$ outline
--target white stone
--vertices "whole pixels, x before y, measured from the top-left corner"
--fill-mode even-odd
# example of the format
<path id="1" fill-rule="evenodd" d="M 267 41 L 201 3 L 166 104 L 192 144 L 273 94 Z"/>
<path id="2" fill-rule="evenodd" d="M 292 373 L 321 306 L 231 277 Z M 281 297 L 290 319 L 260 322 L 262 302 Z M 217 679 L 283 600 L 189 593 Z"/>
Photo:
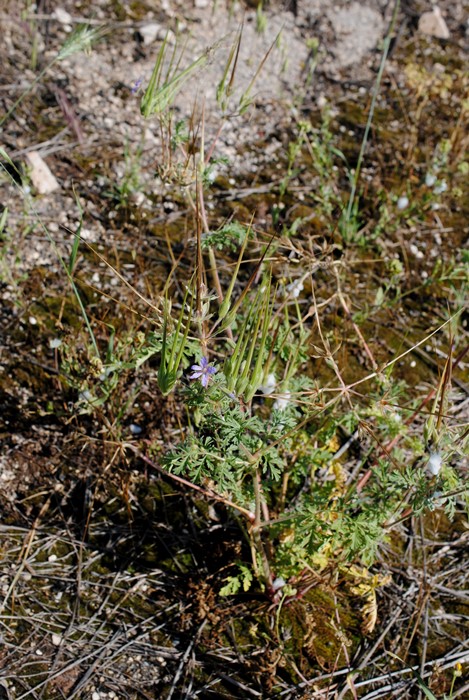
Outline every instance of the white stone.
<path id="1" fill-rule="evenodd" d="M 56 7 L 52 13 L 52 17 L 62 24 L 65 25 L 71 25 L 73 21 L 73 17 L 69 13 L 68 11 L 61 7 Z"/>
<path id="2" fill-rule="evenodd" d="M 432 11 L 423 13 L 420 18 L 418 24 L 418 29 L 421 33 L 441 39 L 449 39 L 450 35 L 447 25 L 438 6 L 434 6 Z"/>
<path id="3" fill-rule="evenodd" d="M 138 31 L 142 39 L 144 45 L 146 46 L 151 44 L 158 39 L 163 39 L 165 34 L 165 30 L 161 24 L 154 22 L 150 22 L 140 27 Z"/>
<path id="4" fill-rule="evenodd" d="M 136 192 L 132 193 L 131 198 L 132 202 L 137 206 L 142 206 L 145 202 L 146 197 L 144 193 L 139 191 L 140 192 Z"/>
<path id="5" fill-rule="evenodd" d="M 339 3 L 330 3 L 330 9 L 325 11 L 337 38 L 336 42 L 332 49 L 336 65 L 343 67 L 358 63 L 366 56 L 367 52 L 372 51 L 377 45 L 384 33 L 384 22 L 381 13 L 364 2 L 350 2 L 346 3 L 340 3 L 341 7 L 338 7 Z"/>
<path id="6" fill-rule="evenodd" d="M 90 241 L 94 241 L 96 240 L 96 236 L 94 232 L 90 229 L 85 227 L 83 227 L 80 232 L 80 236 L 83 240 Z"/>
<path id="7" fill-rule="evenodd" d="M 26 154 L 26 158 L 30 169 L 29 173 L 32 183 L 39 194 L 48 194 L 53 192 L 60 187 L 58 182 L 45 162 L 37 151 L 32 151 Z"/>
<path id="8" fill-rule="evenodd" d="M 317 99 L 317 105 L 320 110 L 324 109 L 326 107 L 328 103 L 327 99 L 324 94 L 320 94 Z"/>
<path id="9" fill-rule="evenodd" d="M 62 637 L 60 635 L 56 634 L 52 634 L 52 644 L 55 646 L 60 646 L 60 645 L 62 641 Z"/>

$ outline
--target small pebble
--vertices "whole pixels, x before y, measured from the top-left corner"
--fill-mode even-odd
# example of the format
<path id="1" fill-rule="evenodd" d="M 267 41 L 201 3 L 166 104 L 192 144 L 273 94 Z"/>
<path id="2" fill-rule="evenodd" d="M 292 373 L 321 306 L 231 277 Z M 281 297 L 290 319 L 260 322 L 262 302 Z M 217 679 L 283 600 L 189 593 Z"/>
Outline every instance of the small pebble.
<path id="1" fill-rule="evenodd" d="M 60 646 L 62 639 L 62 638 L 60 635 L 56 634 L 52 634 L 52 644 L 57 647 Z"/>
<path id="2" fill-rule="evenodd" d="M 68 11 L 61 7 L 56 7 L 52 13 L 52 17 L 62 24 L 70 24 L 73 22 L 73 18 Z"/>
<path id="3" fill-rule="evenodd" d="M 146 198 L 143 192 L 136 192 L 132 193 L 131 198 L 133 202 L 137 206 L 142 206 L 144 203 Z"/>
<path id="4" fill-rule="evenodd" d="M 435 5 L 432 10 L 422 14 L 418 22 L 418 30 L 422 33 L 437 38 L 446 40 L 450 38 L 450 35 L 448 27 L 442 15 L 439 7 Z"/>
<path id="5" fill-rule="evenodd" d="M 46 195 L 52 193 L 60 187 L 59 184 L 49 168 L 38 152 L 34 151 L 31 151 L 25 155 L 29 168 L 29 173 L 31 181 L 38 193 Z"/>

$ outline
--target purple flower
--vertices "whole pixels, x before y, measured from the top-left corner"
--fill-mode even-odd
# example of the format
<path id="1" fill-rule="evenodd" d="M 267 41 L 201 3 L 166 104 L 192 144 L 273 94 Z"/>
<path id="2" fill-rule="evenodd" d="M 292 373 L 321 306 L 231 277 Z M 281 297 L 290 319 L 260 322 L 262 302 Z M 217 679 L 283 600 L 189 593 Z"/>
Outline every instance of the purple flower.
<path id="1" fill-rule="evenodd" d="M 131 94 L 136 94 L 140 87 L 143 81 L 143 76 L 135 81 L 131 89 Z"/>
<path id="2" fill-rule="evenodd" d="M 210 380 L 211 376 L 217 372 L 217 369 L 209 364 L 209 360 L 205 357 L 202 357 L 200 365 L 195 364 L 190 367 L 193 372 L 189 377 L 191 379 L 200 379 L 203 387 L 207 387 Z"/>

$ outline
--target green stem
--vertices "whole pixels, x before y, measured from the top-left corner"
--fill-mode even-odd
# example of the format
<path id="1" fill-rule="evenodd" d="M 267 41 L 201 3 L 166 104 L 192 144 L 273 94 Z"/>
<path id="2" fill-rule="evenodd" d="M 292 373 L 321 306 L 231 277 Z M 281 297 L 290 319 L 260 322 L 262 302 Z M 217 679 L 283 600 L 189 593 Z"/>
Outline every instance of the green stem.
<path id="1" fill-rule="evenodd" d="M 392 17 L 388 33 L 384 41 L 382 57 L 375 85 L 373 91 L 373 95 L 367 121 L 353 180 L 348 204 L 345 216 L 345 223 L 348 224 L 352 214 L 361 168 L 368 140 L 370 130 L 373 119 L 377 100 L 386 62 L 395 25 L 400 4 L 400 0 L 396 0 Z"/>

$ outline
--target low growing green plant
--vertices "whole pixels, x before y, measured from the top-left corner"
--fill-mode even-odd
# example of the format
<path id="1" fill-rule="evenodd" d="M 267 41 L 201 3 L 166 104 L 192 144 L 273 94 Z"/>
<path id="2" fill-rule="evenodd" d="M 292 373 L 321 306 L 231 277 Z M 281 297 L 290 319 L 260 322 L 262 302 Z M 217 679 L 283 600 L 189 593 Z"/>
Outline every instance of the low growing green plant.
<path id="1" fill-rule="evenodd" d="M 467 429 L 451 426 L 447 411 L 451 371 L 456 361 L 450 351 L 442 377 L 425 402 L 410 408 L 410 418 L 426 413 L 423 427 L 416 428 L 388 404 L 401 398 L 401 387 L 392 377 L 392 368 L 408 351 L 379 367 L 349 309 L 336 274 L 338 307 L 360 340 L 373 372 L 347 385 L 342 378 L 332 330 L 323 334 L 313 287 L 310 300 L 299 298 L 314 266 L 308 263 L 282 291 L 266 254 L 279 243 L 272 238 L 268 242 L 257 240 L 253 225 L 230 220 L 212 231 L 204 204 L 204 191 L 210 186 L 214 147 L 224 122 L 233 115 L 241 115 L 250 106 L 252 87 L 270 52 L 266 54 L 247 87 L 234 99 L 233 86 L 241 38 L 240 31 L 228 56 L 216 96 L 222 112 L 220 128 L 209 150 L 205 151 L 203 113 L 199 148 L 191 152 L 189 132 L 180 121 L 173 130 L 172 104 L 185 83 L 207 64 L 216 45 L 182 70 L 176 48 L 168 59 L 168 41 L 162 43 L 150 82 L 141 100 L 142 116 L 157 115 L 166 137 L 167 167 L 184 176 L 173 180 L 182 187 L 194 212 L 195 262 L 182 284 L 183 294 L 169 298 L 170 277 L 158 303 L 147 302 L 155 314 L 151 331 L 115 340 L 112 328 L 106 352 L 102 352 L 74 277 L 80 241 L 80 226 L 74 237 L 67 262 L 45 229 L 75 295 L 90 339 L 79 358 L 72 341 L 59 348 L 66 377 L 77 393 L 77 413 L 102 412 L 104 425 L 109 404 L 123 404 L 115 410 L 116 420 L 121 419 L 126 405 L 119 393 L 123 372 L 137 372 L 150 358 L 158 364 L 157 383 L 162 397 L 176 396 L 186 409 L 187 421 L 180 442 L 172 435 L 158 468 L 232 510 L 251 550 L 251 565 L 242 562 L 221 591 L 226 594 L 248 589 L 255 580 L 274 602 L 301 595 L 308 588 L 312 573 L 355 561 L 366 567 L 372 564 L 382 546 L 390 546 L 392 529 L 407 517 L 443 506 L 450 517 L 464 485 L 456 464 L 467 448 Z M 302 122 L 297 141 L 290 150 L 283 192 L 295 174 L 295 160 L 303 147 L 310 148 L 321 185 L 316 201 L 329 216 L 340 199 L 336 191 L 327 187 L 328 171 L 339 152 L 333 148 L 327 115 L 319 134 Z M 359 223 L 357 185 L 385 58 L 385 50 L 348 203 L 340 219 L 344 241 L 355 239 Z M 343 468 L 340 443 L 344 433 L 360 436 L 364 442 L 355 476 Z M 375 306 L 379 308 L 397 285 L 402 266 L 395 262 L 389 266 L 390 282 L 376 295 Z M 88 43 L 94 34 L 84 29 L 56 56 L 58 61 Z M 230 279 L 222 277 L 216 256 L 238 252 Z M 311 357 L 321 358 L 332 379 L 311 378 Z M 451 326 L 450 344 L 457 333 L 458 312 L 428 336 Z M 246 281 L 243 256 L 252 242 L 251 271 Z M 206 289 L 209 274 L 213 277 L 216 295 Z M 149 461 L 148 455 L 129 442 L 127 446 Z M 144 447 L 161 454 L 161 443 Z M 288 235 L 293 239 L 298 229 L 293 224 Z M 366 384 L 366 397 L 357 393 Z M 8 155 L 0 148 L 0 156 L 9 161 Z M 140 301 L 148 301 L 135 289 Z"/>
<path id="2" fill-rule="evenodd" d="M 464 451 L 467 437 L 446 426 L 445 421 L 430 421 L 426 436 L 417 442 L 394 410 L 383 410 L 372 431 L 368 425 L 373 414 L 367 406 L 354 405 L 355 424 L 376 436 L 376 444 L 370 455 L 381 452 L 381 440 L 409 442 L 406 449 L 397 448 L 372 462 L 368 483 L 347 484 L 346 474 L 336 456 L 342 415 L 340 396 L 326 400 L 327 389 L 323 390 L 305 374 L 311 336 L 303 323 L 296 300 L 282 302 L 266 277 L 239 304 L 232 302 L 237 311 L 223 316 L 206 346 L 201 364 L 192 366 L 193 374 L 182 377 L 181 396 L 190 417 L 184 440 L 163 458 L 163 469 L 199 487 L 234 509 L 251 548 L 253 575 L 268 594 L 277 601 L 281 589 L 290 596 L 299 595 L 311 571 L 353 560 L 367 566 L 373 563 L 381 546 L 389 541 L 393 526 L 403 518 L 442 506 L 450 516 L 454 513 L 455 497 L 464 487 L 457 469 L 452 465 Z M 229 578 L 223 592 L 227 594 L 252 585 L 245 564 L 240 564 L 239 573 Z M 390 381 L 377 374 L 377 396 Z M 414 450 L 416 464 L 406 465 L 407 450 Z M 228 318 L 233 341 L 226 336 Z M 441 398 L 445 392 L 442 384 L 436 395 Z"/>

